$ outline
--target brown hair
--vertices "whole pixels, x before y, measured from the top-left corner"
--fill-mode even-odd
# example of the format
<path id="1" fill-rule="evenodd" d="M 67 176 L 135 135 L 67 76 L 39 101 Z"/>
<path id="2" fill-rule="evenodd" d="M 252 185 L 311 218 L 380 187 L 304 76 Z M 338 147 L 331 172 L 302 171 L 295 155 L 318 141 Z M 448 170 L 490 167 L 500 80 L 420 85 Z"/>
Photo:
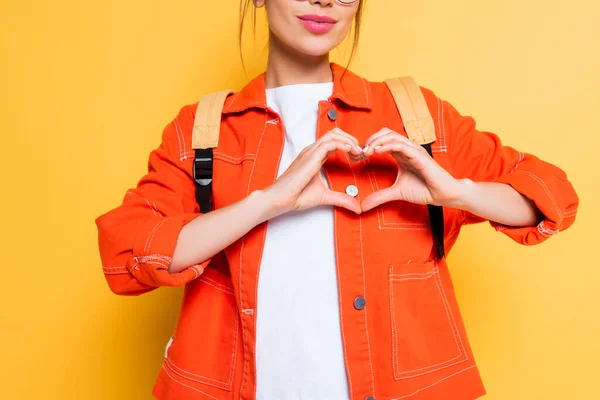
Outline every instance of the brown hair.
<path id="1" fill-rule="evenodd" d="M 356 51 L 357 45 L 359 41 L 362 16 L 366 0 L 360 0 L 354 22 L 354 38 L 350 58 L 348 62 L 348 67 Z M 249 8 L 252 4 L 252 0 L 241 0 L 240 5 L 240 14 L 239 37 L 238 39 L 239 43 L 240 55 L 243 65 L 242 42 L 242 38 L 245 21 Z M 252 25 L 254 32 L 256 28 L 256 7 L 253 7 L 252 14 Z"/>

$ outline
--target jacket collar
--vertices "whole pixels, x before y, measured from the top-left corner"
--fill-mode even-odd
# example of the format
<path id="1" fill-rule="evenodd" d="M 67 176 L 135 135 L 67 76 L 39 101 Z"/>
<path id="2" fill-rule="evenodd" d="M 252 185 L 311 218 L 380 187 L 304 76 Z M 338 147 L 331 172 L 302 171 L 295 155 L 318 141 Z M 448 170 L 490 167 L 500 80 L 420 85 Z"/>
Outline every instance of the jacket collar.
<path id="1" fill-rule="evenodd" d="M 334 63 L 331 63 L 331 68 L 333 75 L 333 92 L 329 100 L 338 100 L 350 107 L 354 108 L 370 110 L 372 97 L 368 83 L 362 78 L 348 70 Z M 265 73 L 262 73 L 250 82 L 239 92 L 227 99 L 223 111 L 224 114 L 244 112 L 249 109 L 254 108 L 268 109 L 266 102 L 265 77 Z"/>

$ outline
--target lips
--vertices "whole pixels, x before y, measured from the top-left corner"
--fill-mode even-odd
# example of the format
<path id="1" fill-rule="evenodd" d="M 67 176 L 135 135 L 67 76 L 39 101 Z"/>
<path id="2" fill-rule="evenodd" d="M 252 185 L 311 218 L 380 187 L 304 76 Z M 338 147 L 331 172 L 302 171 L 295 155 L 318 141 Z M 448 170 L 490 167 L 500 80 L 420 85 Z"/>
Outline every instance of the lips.
<path id="1" fill-rule="evenodd" d="M 299 20 L 306 29 L 312 33 L 317 34 L 323 34 L 329 32 L 334 26 L 337 22 L 337 20 L 326 16 L 314 15 L 303 15 L 298 17 Z"/>
<path id="2" fill-rule="evenodd" d="M 314 15 L 301 15 L 303 16 L 298 16 L 299 19 L 305 21 L 311 21 L 321 23 L 325 23 L 334 24 L 338 21 L 334 19 L 326 16 Z"/>

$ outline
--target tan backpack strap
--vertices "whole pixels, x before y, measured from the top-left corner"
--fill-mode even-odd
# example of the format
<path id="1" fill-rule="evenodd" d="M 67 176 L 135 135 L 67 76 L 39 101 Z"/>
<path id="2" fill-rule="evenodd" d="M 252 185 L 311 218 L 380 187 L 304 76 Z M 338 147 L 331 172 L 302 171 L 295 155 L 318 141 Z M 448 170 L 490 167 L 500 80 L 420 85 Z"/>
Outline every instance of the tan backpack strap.
<path id="1" fill-rule="evenodd" d="M 195 116 L 192 138 L 192 149 L 203 149 L 214 148 L 218 146 L 220 128 L 222 113 L 225 101 L 228 96 L 234 92 L 230 90 L 213 93 L 202 97 L 198 104 L 197 110 Z"/>
<path id="2" fill-rule="evenodd" d="M 403 121 L 405 129 L 409 139 L 414 142 L 421 145 L 431 143 L 436 141 L 435 124 L 422 92 L 420 88 L 412 77 L 401 77 L 383 81 L 388 87 L 394 99 Z"/>

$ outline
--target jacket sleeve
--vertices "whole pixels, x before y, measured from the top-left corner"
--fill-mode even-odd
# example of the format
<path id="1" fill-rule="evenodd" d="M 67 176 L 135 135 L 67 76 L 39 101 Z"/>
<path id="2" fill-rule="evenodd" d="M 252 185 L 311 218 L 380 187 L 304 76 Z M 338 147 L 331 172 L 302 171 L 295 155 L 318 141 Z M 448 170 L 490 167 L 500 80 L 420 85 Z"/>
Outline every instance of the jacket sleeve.
<path id="1" fill-rule="evenodd" d="M 530 154 L 524 153 L 507 146 L 503 146 L 499 137 L 494 134 L 477 130 L 474 119 L 460 115 L 457 110 L 447 102 L 443 102 L 445 124 L 449 132 L 449 144 L 448 149 L 454 177 L 458 179 L 468 178 L 476 182 L 497 182 L 510 185 L 518 192 L 533 201 L 545 218 L 536 226 L 524 227 L 511 227 L 492 222 L 491 225 L 517 242 L 526 245 L 532 245 L 540 243 L 570 226 L 574 223 L 579 201 L 578 197 L 566 175 L 561 169 Z M 464 224 L 470 224 L 484 221 L 484 219 L 464 211 Z"/>
<path id="2" fill-rule="evenodd" d="M 192 150 L 186 146 L 190 141 L 194 115 L 194 109 L 189 106 L 182 109 L 177 118 L 165 128 L 160 146 L 149 155 L 148 172 L 139 182 L 136 188 L 127 192 L 121 205 L 96 219 L 98 233 L 100 254 L 106 279 L 111 290 L 117 294 L 132 295 L 142 294 L 161 286 L 180 286 L 198 277 L 203 271 L 210 259 L 198 265 L 194 265 L 178 273 L 169 274 L 168 268 L 180 232 L 183 226 L 200 214 L 195 199 L 195 189 L 191 169 Z"/>

